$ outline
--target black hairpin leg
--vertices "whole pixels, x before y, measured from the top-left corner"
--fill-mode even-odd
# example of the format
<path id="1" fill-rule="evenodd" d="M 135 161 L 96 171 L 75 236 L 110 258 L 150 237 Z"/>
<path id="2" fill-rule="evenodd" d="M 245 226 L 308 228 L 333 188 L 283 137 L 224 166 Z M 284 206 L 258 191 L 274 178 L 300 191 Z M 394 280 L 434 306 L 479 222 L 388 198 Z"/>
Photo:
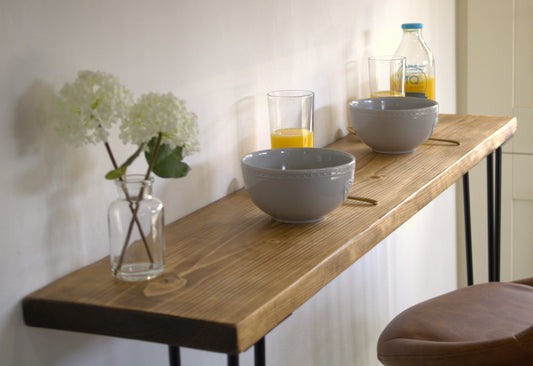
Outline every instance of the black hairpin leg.
<path id="1" fill-rule="evenodd" d="M 227 365 L 230 366 L 239 366 L 239 355 L 237 354 L 228 354 L 227 359 Z"/>
<path id="2" fill-rule="evenodd" d="M 502 174 L 501 169 L 502 151 L 501 147 L 487 156 L 487 196 L 488 204 L 487 209 L 488 219 L 488 250 L 489 282 L 501 281 L 500 280 L 501 225 L 501 186 Z"/>
<path id="3" fill-rule="evenodd" d="M 265 338 L 261 338 L 254 346 L 254 366 L 266 366 L 265 343 Z M 239 366 L 239 355 L 228 354 L 227 365 L 230 366 Z"/>
<path id="4" fill-rule="evenodd" d="M 255 344 L 254 349 L 254 354 L 255 366 L 266 366 L 265 340 L 266 339 L 262 338 Z M 169 345 L 169 366 L 181 366 L 180 353 L 179 347 Z M 239 354 L 227 354 L 227 366 L 239 366 Z"/>
<path id="5" fill-rule="evenodd" d="M 488 264 L 489 276 L 488 280 L 491 282 L 495 281 L 494 266 L 494 197 L 494 154 L 490 153 L 486 158 L 487 168 L 487 222 L 488 250 Z"/>
<path id="6" fill-rule="evenodd" d="M 500 146 L 496 151 L 495 174 L 496 174 L 495 197 L 496 204 L 495 209 L 495 280 L 500 281 L 501 252 L 501 216 L 502 194 L 502 149 Z"/>
<path id="7" fill-rule="evenodd" d="M 468 171 L 463 177 L 463 198 L 464 214 L 465 236 L 466 261 L 467 277 L 467 285 L 469 286 L 473 285 L 473 270 L 472 247 L 471 220 L 470 201 L 469 176 Z"/>
<path id="8" fill-rule="evenodd" d="M 261 339 L 255 344 L 254 349 L 254 354 L 255 366 L 266 366 L 266 362 L 265 343 L 265 339 L 264 337 Z"/>
<path id="9" fill-rule="evenodd" d="M 169 362 L 170 366 L 181 366 L 180 354 L 179 347 L 175 346 L 170 346 L 169 344 Z"/>

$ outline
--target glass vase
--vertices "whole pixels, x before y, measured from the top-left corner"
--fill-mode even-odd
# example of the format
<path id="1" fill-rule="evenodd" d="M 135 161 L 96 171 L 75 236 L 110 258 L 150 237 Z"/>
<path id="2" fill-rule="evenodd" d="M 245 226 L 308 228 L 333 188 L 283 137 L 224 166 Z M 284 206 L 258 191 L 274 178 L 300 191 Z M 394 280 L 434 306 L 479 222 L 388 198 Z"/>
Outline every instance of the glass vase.
<path id="1" fill-rule="evenodd" d="M 119 197 L 110 204 L 108 211 L 108 223 L 111 267 L 112 273 L 116 278 L 126 281 L 143 281 L 152 279 L 161 274 L 164 270 L 165 242 L 164 231 L 164 208 L 162 202 L 152 195 L 153 178 L 146 179 L 141 175 L 127 175 L 125 179 L 119 179 L 115 180 Z"/>

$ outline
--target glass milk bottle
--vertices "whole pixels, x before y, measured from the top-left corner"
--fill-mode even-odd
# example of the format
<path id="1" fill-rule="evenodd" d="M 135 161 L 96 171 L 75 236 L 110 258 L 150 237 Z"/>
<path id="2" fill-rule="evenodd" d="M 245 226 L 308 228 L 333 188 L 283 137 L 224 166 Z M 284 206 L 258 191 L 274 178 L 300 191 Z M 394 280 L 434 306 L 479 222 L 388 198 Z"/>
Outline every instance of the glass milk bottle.
<path id="1" fill-rule="evenodd" d="M 435 87 L 435 63 L 434 58 L 429 48 L 422 37 L 422 23 L 402 23 L 403 35 L 400 45 L 394 54 L 406 57 L 405 96 L 426 98 L 436 100 Z"/>

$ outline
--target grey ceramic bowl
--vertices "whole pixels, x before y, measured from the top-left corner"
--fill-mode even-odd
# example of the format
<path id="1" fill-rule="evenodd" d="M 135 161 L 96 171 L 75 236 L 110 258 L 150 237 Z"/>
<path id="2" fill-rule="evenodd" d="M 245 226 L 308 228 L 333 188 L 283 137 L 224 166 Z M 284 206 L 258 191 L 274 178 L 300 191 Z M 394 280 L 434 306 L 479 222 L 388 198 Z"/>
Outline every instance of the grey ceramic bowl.
<path id="1" fill-rule="evenodd" d="M 259 151 L 245 155 L 241 161 L 241 165 L 245 187 L 255 205 L 278 221 L 290 223 L 308 223 L 320 220 L 328 213 L 337 207 L 346 199 L 353 184 L 355 165 L 355 159 L 353 155 L 343 152 L 330 149 L 314 148 L 284 148 Z"/>
<path id="2" fill-rule="evenodd" d="M 353 101 L 349 103 L 349 109 L 351 124 L 354 130 L 364 143 L 377 152 L 398 154 L 411 152 L 428 139 L 436 128 L 438 120 L 438 102 L 428 99 L 409 97 L 378 97 Z"/>

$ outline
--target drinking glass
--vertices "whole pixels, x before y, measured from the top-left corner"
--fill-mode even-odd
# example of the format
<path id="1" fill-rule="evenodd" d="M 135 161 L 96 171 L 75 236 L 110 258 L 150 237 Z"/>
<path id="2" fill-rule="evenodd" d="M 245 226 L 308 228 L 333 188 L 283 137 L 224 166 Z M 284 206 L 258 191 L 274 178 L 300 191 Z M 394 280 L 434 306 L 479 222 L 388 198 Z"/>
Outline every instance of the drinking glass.
<path id="1" fill-rule="evenodd" d="M 403 56 L 378 56 L 374 57 L 369 57 L 368 62 L 370 91 L 371 97 L 396 96 L 405 96 L 405 89 L 404 82 L 405 76 L 406 58 Z"/>
<path id="2" fill-rule="evenodd" d="M 272 148 L 301 147 L 313 147 L 314 143 L 313 126 L 314 102 L 314 92 L 303 90 L 280 90 L 267 93 L 270 124 L 271 144 Z"/>

